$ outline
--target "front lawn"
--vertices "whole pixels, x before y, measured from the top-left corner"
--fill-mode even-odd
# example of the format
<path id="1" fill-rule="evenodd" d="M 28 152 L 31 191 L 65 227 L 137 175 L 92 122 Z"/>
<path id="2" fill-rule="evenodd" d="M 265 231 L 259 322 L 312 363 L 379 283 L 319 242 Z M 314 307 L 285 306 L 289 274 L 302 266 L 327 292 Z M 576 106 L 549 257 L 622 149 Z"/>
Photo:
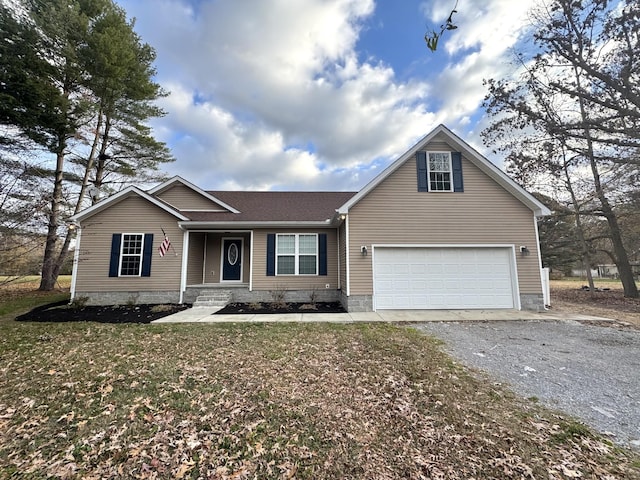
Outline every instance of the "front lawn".
<path id="1" fill-rule="evenodd" d="M 7 321 L 0 323 L 0 478 L 145 478 L 276 479 L 519 478 L 640 478 L 640 458 L 597 438 L 583 425 L 541 409 L 531 400 L 520 400 L 488 380 L 471 376 L 441 352 L 437 342 L 410 329 L 383 324 L 171 324 L 155 325 L 79 323 L 33 324 Z"/>

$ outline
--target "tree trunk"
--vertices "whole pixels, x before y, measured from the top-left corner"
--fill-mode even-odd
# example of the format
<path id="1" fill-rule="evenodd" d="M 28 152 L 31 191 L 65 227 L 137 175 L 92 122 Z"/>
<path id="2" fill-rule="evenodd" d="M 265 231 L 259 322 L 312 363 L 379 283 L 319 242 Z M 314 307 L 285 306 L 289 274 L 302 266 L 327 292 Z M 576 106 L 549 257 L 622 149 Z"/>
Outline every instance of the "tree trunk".
<path id="1" fill-rule="evenodd" d="M 621 231 L 616 216 L 605 197 L 600 199 L 603 204 L 603 213 L 608 223 L 611 234 L 612 241 L 616 258 L 616 264 L 621 281 L 623 285 L 624 292 L 624 296 L 630 298 L 639 298 L 639 294 L 633 273 L 626 250 L 623 243 Z"/>
<path id="2" fill-rule="evenodd" d="M 581 247 L 582 260 L 585 267 L 586 274 L 591 297 L 595 296 L 595 288 L 591 271 L 591 264 L 589 251 L 589 247 L 585 238 L 580 209 L 580 204 L 577 199 L 573 186 L 569 172 L 569 164 L 566 158 L 566 152 L 563 145 L 563 171 L 565 175 L 565 185 L 571 197 L 576 228 Z"/>
<path id="3" fill-rule="evenodd" d="M 93 168 L 95 156 L 100 135 L 100 130 L 102 126 L 102 108 L 100 108 L 97 117 L 97 123 L 94 138 L 84 174 L 80 192 L 73 214 L 77 214 L 81 209 L 84 198 L 86 194 L 88 184 L 91 171 Z M 96 203 L 92 199 L 92 204 Z"/>
<path id="4" fill-rule="evenodd" d="M 97 188 L 101 187 L 104 181 L 104 177 L 106 170 L 106 163 L 109 157 L 107 156 L 106 152 L 108 145 L 109 138 L 111 126 L 111 119 L 108 113 L 105 116 L 105 126 L 100 148 L 100 151 L 98 155 L 96 166 L 96 170 L 94 183 Z"/>
<path id="5" fill-rule="evenodd" d="M 603 189 L 597 164 L 595 159 L 592 139 L 583 97 L 579 97 L 579 101 L 581 116 L 584 123 L 585 138 L 587 143 L 587 153 L 594 181 L 595 192 L 600 202 L 603 216 L 606 218 L 608 224 L 616 258 L 616 264 L 623 287 L 625 297 L 634 298 L 638 298 L 639 294 L 638 290 L 626 250 L 623 243 L 621 231 L 618 222 L 617 217 L 608 200 Z M 580 74 L 575 66 L 577 90 L 581 90 Z"/>
<path id="6" fill-rule="evenodd" d="M 60 214 L 60 208 L 62 200 L 62 191 L 65 142 L 63 138 L 61 147 L 56 154 L 56 167 L 53 192 L 51 202 L 45 247 L 43 259 L 41 282 L 38 290 L 47 291 L 52 290 L 55 286 L 57 279 L 57 273 L 60 267 L 56 268 L 56 247 L 58 238 L 57 234 Z"/>

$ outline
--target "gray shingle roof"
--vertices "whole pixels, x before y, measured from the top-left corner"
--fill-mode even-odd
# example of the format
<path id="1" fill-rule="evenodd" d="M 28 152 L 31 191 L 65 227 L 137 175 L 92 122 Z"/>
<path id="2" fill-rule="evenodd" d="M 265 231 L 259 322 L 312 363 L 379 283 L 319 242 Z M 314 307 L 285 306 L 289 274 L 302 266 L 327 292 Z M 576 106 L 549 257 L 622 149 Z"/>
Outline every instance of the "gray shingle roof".
<path id="1" fill-rule="evenodd" d="M 335 215 L 335 211 L 358 192 L 298 192 L 262 191 L 207 191 L 207 193 L 240 211 L 240 213 L 236 214 L 225 212 L 182 211 L 180 212 L 194 221 L 246 222 L 291 221 L 324 221 L 331 218 Z"/>

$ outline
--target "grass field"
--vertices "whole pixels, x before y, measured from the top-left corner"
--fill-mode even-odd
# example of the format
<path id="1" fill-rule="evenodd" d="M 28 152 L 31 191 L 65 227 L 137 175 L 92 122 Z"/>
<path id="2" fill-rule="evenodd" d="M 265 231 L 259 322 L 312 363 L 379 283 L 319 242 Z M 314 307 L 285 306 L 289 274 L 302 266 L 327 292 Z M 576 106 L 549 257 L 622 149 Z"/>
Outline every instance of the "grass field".
<path id="1" fill-rule="evenodd" d="M 37 306 L 63 300 L 69 298 L 69 289 L 71 281 L 71 276 L 59 276 L 57 288 L 50 292 L 44 292 L 38 291 L 40 280 L 40 276 L 28 276 L 17 278 L 0 276 L 0 321 L 10 319 Z"/>
<path id="2" fill-rule="evenodd" d="M 259 479 L 536 478 L 554 479 L 573 478 L 640 479 L 640 458 L 603 440 L 581 424 L 541 408 L 532 400 L 523 400 L 481 377 L 474 377 L 442 353 L 437 342 L 410 329 L 390 325 L 258 324 L 105 325 L 92 323 L 28 324 L 7 321 L 0 323 L 0 478 L 166 478 Z"/>

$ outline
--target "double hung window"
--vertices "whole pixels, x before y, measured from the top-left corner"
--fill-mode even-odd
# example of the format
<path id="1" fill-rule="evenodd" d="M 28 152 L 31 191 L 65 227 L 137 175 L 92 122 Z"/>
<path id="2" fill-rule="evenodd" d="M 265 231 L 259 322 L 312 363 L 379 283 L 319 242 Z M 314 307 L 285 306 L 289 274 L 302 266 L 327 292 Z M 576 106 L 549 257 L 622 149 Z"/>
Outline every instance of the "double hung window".
<path id="1" fill-rule="evenodd" d="M 278 234 L 276 237 L 276 275 L 318 275 L 318 234 Z"/>
<path id="2" fill-rule="evenodd" d="M 452 171 L 451 152 L 428 152 L 428 167 L 429 189 L 431 191 L 453 191 L 452 176 Z"/>
<path id="3" fill-rule="evenodd" d="M 124 233 L 122 236 L 119 269 L 119 276 L 141 276 L 143 250 L 143 244 L 144 234 L 136 234 Z"/>

